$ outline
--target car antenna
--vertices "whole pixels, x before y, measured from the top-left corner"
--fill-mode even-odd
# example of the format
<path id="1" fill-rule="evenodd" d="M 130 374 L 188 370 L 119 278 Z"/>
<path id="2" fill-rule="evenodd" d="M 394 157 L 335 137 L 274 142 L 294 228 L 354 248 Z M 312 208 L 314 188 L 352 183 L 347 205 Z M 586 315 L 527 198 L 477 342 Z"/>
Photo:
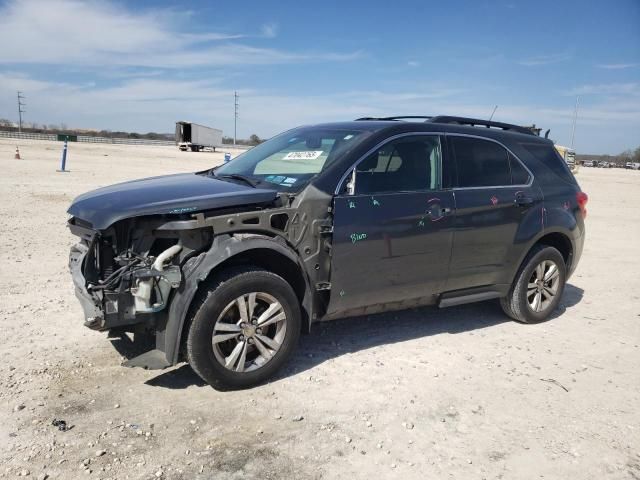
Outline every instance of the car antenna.
<path id="1" fill-rule="evenodd" d="M 491 121 L 498 107 L 498 105 L 496 105 L 493 110 L 491 115 L 490 116 L 489 121 Z"/>

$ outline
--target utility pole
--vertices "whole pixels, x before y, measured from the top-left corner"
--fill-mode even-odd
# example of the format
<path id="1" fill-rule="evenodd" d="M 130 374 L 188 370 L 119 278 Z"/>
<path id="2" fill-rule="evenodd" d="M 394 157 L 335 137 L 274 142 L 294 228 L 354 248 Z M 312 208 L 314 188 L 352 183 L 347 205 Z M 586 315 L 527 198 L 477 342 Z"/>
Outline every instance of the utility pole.
<path id="1" fill-rule="evenodd" d="M 18 90 L 17 95 L 18 108 L 19 118 L 19 131 L 21 134 L 22 130 L 22 114 L 26 112 L 21 108 L 27 105 L 23 102 L 21 101 L 25 99 L 25 98 L 22 94 L 22 92 Z"/>
<path id="2" fill-rule="evenodd" d="M 234 92 L 234 143 L 233 141 L 234 146 L 236 145 L 237 129 L 238 110 L 239 106 L 239 96 L 235 90 Z"/>
<path id="3" fill-rule="evenodd" d="M 573 149 L 574 145 L 575 130 L 577 118 L 578 106 L 579 97 L 577 95 L 576 100 L 573 122 L 571 138 L 570 148 Z"/>

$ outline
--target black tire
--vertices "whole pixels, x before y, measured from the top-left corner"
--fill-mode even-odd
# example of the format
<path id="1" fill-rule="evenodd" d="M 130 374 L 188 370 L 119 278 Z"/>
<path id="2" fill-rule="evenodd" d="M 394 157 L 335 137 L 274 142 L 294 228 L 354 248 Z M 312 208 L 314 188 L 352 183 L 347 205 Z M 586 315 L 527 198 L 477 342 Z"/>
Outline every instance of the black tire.
<path id="1" fill-rule="evenodd" d="M 291 285 L 278 275 L 257 267 L 249 266 L 225 270 L 218 275 L 207 285 L 203 285 L 190 310 L 189 327 L 186 342 L 187 361 L 196 373 L 206 382 L 216 389 L 223 390 L 245 388 L 259 384 L 269 379 L 289 358 L 297 345 L 301 329 L 301 314 L 299 301 Z M 253 292 L 263 292 L 275 298 L 280 304 L 285 315 L 286 328 L 279 348 L 266 363 L 255 370 L 244 372 L 233 371 L 225 367 L 216 356 L 212 342 L 216 321 L 228 305 L 236 299 Z"/>
<path id="2" fill-rule="evenodd" d="M 508 316 L 521 323 L 538 323 L 546 320 L 555 309 L 560 301 L 564 290 L 566 279 L 566 266 L 562 254 L 553 247 L 545 245 L 536 245 L 528 254 L 517 273 L 508 295 L 500 299 L 500 303 L 503 310 Z M 558 271 L 558 285 L 554 297 L 542 311 L 535 311 L 531 306 L 527 297 L 527 293 L 529 286 L 529 281 L 532 277 L 537 266 L 544 261 L 550 261 L 556 264 Z"/>

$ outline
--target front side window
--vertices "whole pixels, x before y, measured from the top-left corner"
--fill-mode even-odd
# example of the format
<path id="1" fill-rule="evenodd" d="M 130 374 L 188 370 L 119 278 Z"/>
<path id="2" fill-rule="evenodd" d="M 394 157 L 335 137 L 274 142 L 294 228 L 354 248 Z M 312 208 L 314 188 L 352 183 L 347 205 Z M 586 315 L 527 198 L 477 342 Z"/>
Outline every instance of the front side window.
<path id="1" fill-rule="evenodd" d="M 458 176 L 458 187 L 467 187 L 502 186 L 512 184 L 508 153 L 506 149 L 494 142 L 477 138 L 450 136 L 450 141 L 455 153 Z"/>
<path id="2" fill-rule="evenodd" d="M 311 179 L 363 140 L 370 132 L 355 130 L 336 130 L 313 127 L 303 127 L 283 133 L 249 150 L 228 163 L 214 170 L 214 175 L 221 178 L 240 175 L 258 183 L 262 182 L 280 187 L 284 190 L 298 190 L 308 183 Z"/>
<path id="3" fill-rule="evenodd" d="M 390 192 L 433 190 L 439 188 L 441 159 L 441 148 L 439 136 L 423 135 L 414 135 L 400 138 L 390 142 L 381 147 L 358 164 L 356 168 L 356 194 L 368 194 Z"/>

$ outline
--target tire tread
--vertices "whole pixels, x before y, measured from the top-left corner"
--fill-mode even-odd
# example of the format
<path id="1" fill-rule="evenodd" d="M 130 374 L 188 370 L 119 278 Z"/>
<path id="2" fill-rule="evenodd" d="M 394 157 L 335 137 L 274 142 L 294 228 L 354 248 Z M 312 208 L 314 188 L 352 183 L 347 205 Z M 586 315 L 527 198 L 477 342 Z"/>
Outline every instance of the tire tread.
<path id="1" fill-rule="evenodd" d="M 528 283 L 528 278 L 525 278 L 524 271 L 528 269 L 534 258 L 541 254 L 542 252 L 546 252 L 550 255 L 556 257 L 554 260 L 560 262 L 563 269 L 562 274 L 562 283 L 559 288 L 557 296 L 561 297 L 564 287 L 564 283 L 566 280 L 566 267 L 561 253 L 554 247 L 544 244 L 538 244 L 532 248 L 523 261 L 517 273 L 507 296 L 500 298 L 500 304 L 505 314 L 517 321 L 523 323 L 537 323 L 545 320 L 535 318 L 532 313 L 526 306 L 526 285 L 523 289 L 523 283 Z M 552 308 L 549 313 L 554 310 Z M 525 295 L 524 299 L 521 297 Z"/>
<path id="2" fill-rule="evenodd" d="M 201 285 L 190 307 L 185 328 L 187 329 L 185 344 L 185 353 L 187 361 L 196 374 L 217 390 L 225 390 L 250 386 L 247 382 L 241 381 L 234 382 L 215 375 L 205 370 L 209 358 L 202 359 L 196 343 L 202 340 L 193 333 L 192 326 L 197 319 L 198 312 L 210 301 L 215 298 L 223 287 L 235 284 L 240 284 L 249 277 L 253 280 L 258 274 L 262 277 L 284 283 L 291 291 L 292 298 L 297 298 L 291 286 L 281 276 L 257 266 L 248 265 L 228 268 L 222 271 Z M 296 344 L 300 333 L 300 327 L 293 331 L 293 343 Z M 296 304 L 297 309 L 296 314 L 300 319 L 299 305 Z M 261 379 L 253 383 L 261 383 Z M 297 325 L 295 321 L 291 326 Z"/>

